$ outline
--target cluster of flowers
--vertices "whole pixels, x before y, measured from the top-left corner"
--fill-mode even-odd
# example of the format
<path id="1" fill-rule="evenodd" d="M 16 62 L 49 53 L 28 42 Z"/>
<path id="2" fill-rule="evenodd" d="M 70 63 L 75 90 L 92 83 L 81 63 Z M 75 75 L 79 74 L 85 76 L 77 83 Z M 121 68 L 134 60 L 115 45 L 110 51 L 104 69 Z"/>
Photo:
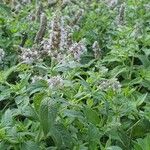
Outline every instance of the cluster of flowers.
<path id="1" fill-rule="evenodd" d="M 56 16 L 55 16 L 52 22 L 52 26 L 51 28 L 52 30 L 49 41 L 49 47 L 50 53 L 58 51 L 57 52 L 58 56 L 60 56 L 60 53 L 67 53 L 67 55 L 69 55 L 71 51 L 72 56 L 77 60 L 80 60 L 81 55 L 86 51 L 85 43 L 81 41 L 77 42 L 73 42 L 71 38 L 72 32 L 71 27 L 69 26 L 65 26 L 65 24 L 64 17 Z"/>
<path id="2" fill-rule="evenodd" d="M 118 15 L 119 16 L 117 16 L 115 21 L 117 26 L 121 26 L 124 25 L 125 17 L 125 2 L 121 4 L 118 3 L 121 3 L 117 0 L 105 0 L 105 2 L 108 6 L 109 7 L 112 9 L 117 8 L 118 9 L 119 7 Z"/>
<path id="3" fill-rule="evenodd" d="M 100 58 L 101 58 L 102 54 L 102 52 L 99 45 L 97 41 L 95 41 L 92 46 L 92 51 L 93 49 L 95 59 Z"/>
<path id="4" fill-rule="evenodd" d="M 43 55 L 47 55 L 52 57 L 50 58 L 57 60 L 58 62 L 62 60 L 63 62 L 63 58 L 65 57 L 66 52 L 69 48 L 69 47 L 72 43 L 71 34 L 69 32 L 69 28 L 68 28 L 64 26 L 64 22 L 63 17 L 57 16 L 55 16 L 51 24 L 51 30 L 50 37 L 47 39 L 42 40 L 40 44 L 40 53 Z"/>
<path id="5" fill-rule="evenodd" d="M 123 25 L 125 21 L 125 3 L 121 4 L 121 5 L 119 9 L 119 13 L 117 19 L 117 25 Z"/>
<path id="6" fill-rule="evenodd" d="M 25 5 L 31 3 L 31 0 L 12 0 L 9 2 L 11 6 L 12 11 L 13 10 L 15 11 L 13 12 L 18 12 L 22 9 L 23 5 Z M 5 0 L 4 0 L 4 2 L 5 4 Z"/>
<path id="7" fill-rule="evenodd" d="M 113 79 L 105 79 L 101 81 L 99 85 L 99 89 L 103 90 L 104 91 L 108 91 L 106 90 L 112 89 L 114 91 L 120 91 L 121 89 L 121 85 L 119 81 L 115 78 L 111 78 Z"/>
<path id="8" fill-rule="evenodd" d="M 118 4 L 118 0 L 105 0 L 106 4 L 111 8 L 113 8 Z"/>
<path id="9" fill-rule="evenodd" d="M 79 62 L 82 54 L 83 54 L 87 51 L 86 48 L 85 44 L 82 40 L 78 42 L 73 42 L 72 39 L 72 33 L 75 28 L 76 24 L 78 23 L 81 18 L 83 14 L 83 10 L 82 9 L 76 13 L 76 14 L 73 18 L 73 20 L 69 20 L 69 23 L 67 19 L 67 16 L 61 16 L 61 13 L 58 11 L 57 13 L 56 11 L 52 21 L 51 22 L 51 30 L 49 38 L 43 39 L 44 36 L 47 28 L 47 19 L 44 13 L 41 13 L 42 9 L 42 5 L 39 5 L 39 9 L 37 9 L 41 11 L 38 11 L 40 16 L 41 21 L 40 22 L 40 26 L 39 31 L 38 31 L 34 41 L 37 45 L 35 48 L 28 49 L 22 48 L 21 60 L 27 63 L 31 63 L 34 61 L 40 60 L 41 61 L 45 56 L 49 56 L 54 60 L 55 60 L 60 63 L 65 61 L 67 56 L 67 60 L 70 59 L 74 59 L 74 60 Z M 68 3 L 68 1 L 64 1 L 62 2 Z"/>
<path id="10" fill-rule="evenodd" d="M 3 59 L 5 55 L 5 54 L 4 50 L 0 48 L 0 61 L 1 63 Z"/>
<path id="11" fill-rule="evenodd" d="M 86 52 L 86 47 L 84 42 L 82 41 L 84 40 L 77 42 L 73 42 L 71 38 L 72 32 L 70 26 L 66 26 L 64 21 L 64 17 L 62 17 L 58 15 L 53 18 L 51 25 L 51 30 L 50 37 L 47 39 L 42 40 L 40 43 L 40 55 L 46 55 L 50 56 L 54 59 L 56 59 L 59 63 L 59 61 L 64 60 L 66 55 L 69 56 L 71 56 L 72 55 L 75 60 L 79 61 L 82 54 Z"/>
<path id="12" fill-rule="evenodd" d="M 47 82 L 49 86 L 49 88 L 53 89 L 54 88 L 58 88 L 59 86 L 59 88 L 63 87 L 64 83 L 64 81 L 61 76 L 57 75 L 58 76 L 53 76 L 50 78 L 44 78 L 40 76 L 33 76 L 32 79 L 32 83 L 34 83 L 38 81 L 43 80 L 47 81 Z"/>
<path id="13" fill-rule="evenodd" d="M 37 50 L 38 49 L 35 49 L 31 48 L 33 49 L 27 48 L 21 48 L 23 47 L 20 48 L 22 53 L 20 56 L 20 58 L 24 63 L 31 64 L 35 61 L 39 60 L 40 58 L 40 56 Z"/>

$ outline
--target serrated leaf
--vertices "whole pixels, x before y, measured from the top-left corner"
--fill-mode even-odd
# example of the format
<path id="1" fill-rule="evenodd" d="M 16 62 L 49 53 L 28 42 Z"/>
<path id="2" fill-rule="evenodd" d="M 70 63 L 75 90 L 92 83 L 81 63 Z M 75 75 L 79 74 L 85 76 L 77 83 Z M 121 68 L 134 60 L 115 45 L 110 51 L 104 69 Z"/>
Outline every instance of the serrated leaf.
<path id="1" fill-rule="evenodd" d="M 51 132 L 53 127 L 55 123 L 55 121 L 57 114 L 57 104 L 51 99 L 47 100 L 49 99 L 46 99 L 42 101 L 40 108 L 39 119 L 40 117 L 40 123 L 43 130 L 45 136 L 50 132 Z"/>
<path id="2" fill-rule="evenodd" d="M 2 101 L 9 98 L 11 93 L 11 90 L 9 89 L 4 89 L 2 90 L 4 91 L 0 92 L 0 101 Z"/>
<path id="3" fill-rule="evenodd" d="M 150 66 L 150 61 L 146 55 L 137 55 L 137 56 L 140 60 L 144 66 L 146 68 Z"/>
<path id="4" fill-rule="evenodd" d="M 39 145 L 32 141 L 28 141 L 24 142 L 21 146 L 21 150 L 40 150 L 40 149 Z"/>
<path id="5" fill-rule="evenodd" d="M 91 124 L 89 124 L 88 130 L 88 134 L 89 146 L 89 150 L 97 150 L 97 146 L 100 142 L 101 135 L 99 130 L 95 125 Z"/>
<path id="6" fill-rule="evenodd" d="M 47 82 L 43 80 L 39 80 L 41 81 L 37 81 L 37 82 L 32 84 L 28 87 L 27 92 L 31 93 L 30 94 L 30 95 L 40 91 L 42 91 L 48 88 Z"/>
<path id="7" fill-rule="evenodd" d="M 55 124 L 55 127 L 54 125 L 52 132 L 51 132 L 53 139 L 54 137 L 55 144 L 56 144 L 58 148 L 63 148 L 63 149 L 67 148 L 71 148 L 73 143 L 72 144 L 72 139 L 71 135 L 68 131 L 63 125 L 64 124 Z"/>
<path id="8" fill-rule="evenodd" d="M 134 148 L 136 149 L 134 150 L 149 150 L 150 148 L 150 134 L 149 134 L 143 139 L 139 139 L 137 140 L 137 144 Z"/>
<path id="9" fill-rule="evenodd" d="M 19 96 L 15 98 L 15 101 L 18 107 L 22 107 L 22 108 L 27 106 L 29 103 L 29 97 L 27 96 Z"/>
<path id="10" fill-rule="evenodd" d="M 33 98 L 33 102 L 35 110 L 38 112 L 42 101 L 45 97 L 46 94 L 44 93 L 36 93 Z"/>
<path id="11" fill-rule="evenodd" d="M 100 123 L 100 119 L 98 113 L 98 111 L 97 113 L 94 109 L 93 111 L 92 108 L 85 107 L 84 110 L 85 117 L 87 118 L 88 122 L 93 123 L 91 124 L 98 125 Z"/>
<path id="12" fill-rule="evenodd" d="M 65 110 L 64 111 L 64 116 L 67 117 L 65 116 L 73 118 L 78 118 L 83 119 L 83 114 L 81 112 L 73 110 L 67 110 L 69 109 Z"/>
<path id="13" fill-rule="evenodd" d="M 1 122 L 1 124 L 7 127 L 7 126 L 11 126 L 13 122 L 13 120 L 12 113 L 10 109 L 7 109 L 2 117 Z"/>

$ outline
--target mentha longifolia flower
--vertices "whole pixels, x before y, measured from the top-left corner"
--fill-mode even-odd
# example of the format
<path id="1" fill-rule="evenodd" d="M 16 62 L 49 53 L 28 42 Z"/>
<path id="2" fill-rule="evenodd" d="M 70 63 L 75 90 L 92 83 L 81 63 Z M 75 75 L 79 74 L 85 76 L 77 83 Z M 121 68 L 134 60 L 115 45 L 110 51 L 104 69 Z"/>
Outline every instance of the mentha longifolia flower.
<path id="1" fill-rule="evenodd" d="M 78 11 L 77 12 L 75 15 L 74 20 L 70 23 L 70 27 L 71 25 L 72 27 L 78 24 L 81 19 L 83 16 L 84 11 L 85 10 L 81 9 Z"/>
<path id="2" fill-rule="evenodd" d="M 4 50 L 0 48 L 0 63 L 2 61 L 5 55 L 5 54 Z"/>
<path id="3" fill-rule="evenodd" d="M 31 83 L 34 83 L 38 81 L 43 80 L 47 82 L 49 87 L 49 88 L 53 89 L 54 88 L 59 88 L 63 87 L 64 83 L 64 81 L 61 76 L 57 75 L 58 76 L 53 76 L 49 78 L 48 77 L 44 77 L 36 75 L 31 78 Z"/>
<path id="4" fill-rule="evenodd" d="M 21 50 L 22 52 L 20 56 L 21 60 L 26 63 L 29 64 L 33 63 L 34 61 L 39 59 L 40 57 L 38 51 L 36 49 L 22 48 L 21 46 Z"/>
<path id="5" fill-rule="evenodd" d="M 31 79 L 31 82 L 34 83 L 40 80 L 43 80 L 43 77 L 35 75 L 35 77 L 34 75 Z"/>
<path id="6" fill-rule="evenodd" d="M 95 41 L 92 46 L 92 49 L 94 53 L 95 58 L 100 58 L 102 54 L 100 53 L 102 53 L 98 43 L 99 42 Z"/>
<path id="7" fill-rule="evenodd" d="M 53 50 L 58 50 L 59 48 L 60 43 L 61 31 L 61 26 L 60 21 L 61 23 L 61 18 L 58 14 L 58 16 L 54 16 L 53 20 L 51 24 L 51 32 L 49 41 L 50 45 L 50 49 Z"/>
<path id="8" fill-rule="evenodd" d="M 117 21 L 117 25 L 123 25 L 125 21 L 125 3 L 123 3 L 120 7 L 118 16 Z"/>
<path id="9" fill-rule="evenodd" d="M 68 48 L 67 42 L 68 32 L 66 27 L 65 26 L 64 18 L 62 16 L 61 21 L 61 26 L 60 30 L 61 28 L 60 41 L 60 46 L 59 44 L 60 50 L 62 50 L 63 51 Z"/>
<path id="10" fill-rule="evenodd" d="M 118 4 L 118 0 L 106 0 L 107 5 L 111 8 L 113 8 Z"/>
<path id="11" fill-rule="evenodd" d="M 35 40 L 36 43 L 40 43 L 42 40 L 45 34 L 47 26 L 47 18 L 45 14 L 43 12 L 40 17 L 40 26 L 39 30 L 36 35 Z"/>
<path id="12" fill-rule="evenodd" d="M 112 89 L 114 91 L 120 91 L 121 89 L 121 85 L 119 81 L 115 78 L 111 79 L 104 79 L 100 81 L 99 89 L 103 90 L 104 91 L 108 91 L 106 90 Z"/>
<path id="13" fill-rule="evenodd" d="M 50 88 L 54 88 L 59 87 L 57 88 L 61 87 L 60 88 L 62 87 L 64 83 L 63 82 L 63 78 L 62 80 L 61 76 L 57 75 L 59 76 L 54 76 L 49 79 L 47 79 L 47 81 L 49 85 Z"/>
<path id="14" fill-rule="evenodd" d="M 74 57 L 77 61 L 80 61 L 82 55 L 86 52 L 87 52 L 87 51 L 84 41 L 79 41 L 81 42 L 76 43 L 78 42 L 73 43 L 69 50 Z"/>

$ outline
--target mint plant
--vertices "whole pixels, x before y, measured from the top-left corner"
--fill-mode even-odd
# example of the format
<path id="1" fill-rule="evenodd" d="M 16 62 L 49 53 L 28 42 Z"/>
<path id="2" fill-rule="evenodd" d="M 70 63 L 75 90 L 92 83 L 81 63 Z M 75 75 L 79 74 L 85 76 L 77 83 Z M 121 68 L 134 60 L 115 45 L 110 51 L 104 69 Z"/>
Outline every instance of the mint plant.
<path id="1" fill-rule="evenodd" d="M 150 14 L 148 0 L 133 1 L 133 0 L 122 1 L 110 0 L 104 1 L 88 0 L 80 2 L 74 0 L 42 1 L 16 1 L 10 2 L 3 0 L 0 4 L 0 90 L 0 149 L 7 150 L 24 150 L 28 149 L 43 150 L 73 150 L 149 150 L 150 144 L 149 140 L 150 130 L 150 96 L 149 92 L 150 88 L 150 50 L 149 23 Z"/>

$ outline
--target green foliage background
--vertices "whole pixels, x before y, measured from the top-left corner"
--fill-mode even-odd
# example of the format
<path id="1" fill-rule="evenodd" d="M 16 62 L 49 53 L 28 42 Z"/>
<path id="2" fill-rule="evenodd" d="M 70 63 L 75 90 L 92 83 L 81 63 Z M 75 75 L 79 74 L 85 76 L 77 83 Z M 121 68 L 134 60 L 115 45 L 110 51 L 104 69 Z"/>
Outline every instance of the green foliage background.
<path id="1" fill-rule="evenodd" d="M 116 22 L 116 18 L 119 8 L 111 9 L 103 2 L 98 2 L 94 1 L 89 5 L 85 5 L 85 2 L 81 2 L 80 7 L 84 7 L 85 11 L 84 15 L 79 24 L 79 31 L 74 31 L 72 39 L 77 42 L 83 38 L 87 38 L 87 43 L 88 53 L 82 59 L 80 64 L 70 63 L 65 66 L 58 64 L 52 66 L 50 61 L 46 62 L 32 64 L 32 65 L 21 63 L 19 60 L 19 50 L 18 46 L 21 42 L 23 33 L 28 33 L 28 38 L 24 47 L 32 47 L 34 39 L 39 27 L 39 22 L 34 21 L 32 22 L 26 21 L 30 11 L 37 9 L 35 3 L 23 6 L 21 10 L 17 13 L 13 13 L 9 5 L 0 3 L 0 48 L 5 51 L 4 61 L 0 63 L 0 149 L 5 150 L 28 150 L 32 149 L 39 150 L 96 150 L 150 150 L 150 54 L 150 5 L 149 0 L 126 0 L 125 23 L 123 26 L 117 26 Z M 44 79 L 31 84 L 32 77 L 36 74 L 46 76 L 60 75 L 65 79 L 64 88 L 50 89 L 47 82 Z M 104 91 L 98 88 L 100 79 L 110 79 L 117 78 L 122 86 L 120 91 L 115 91 L 111 89 Z M 100 59 L 94 59 L 92 48 L 93 41 L 98 41 L 102 51 L 103 57 Z M 56 8 L 49 8 L 44 1 L 44 8 L 49 20 Z M 66 7 L 61 13 L 67 14 L 70 10 Z M 76 9 L 76 4 L 70 8 Z"/>

